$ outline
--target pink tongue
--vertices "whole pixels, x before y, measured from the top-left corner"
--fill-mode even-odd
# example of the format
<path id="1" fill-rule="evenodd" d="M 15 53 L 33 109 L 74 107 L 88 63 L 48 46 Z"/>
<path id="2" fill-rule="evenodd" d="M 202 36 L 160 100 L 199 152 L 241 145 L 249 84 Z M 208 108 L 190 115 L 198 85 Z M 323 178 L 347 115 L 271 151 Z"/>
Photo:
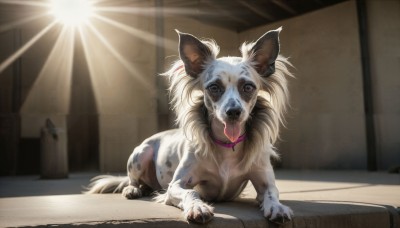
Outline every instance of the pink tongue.
<path id="1" fill-rule="evenodd" d="M 240 124 L 238 123 L 227 123 L 225 124 L 224 133 L 228 139 L 232 142 L 236 142 L 240 136 Z"/>

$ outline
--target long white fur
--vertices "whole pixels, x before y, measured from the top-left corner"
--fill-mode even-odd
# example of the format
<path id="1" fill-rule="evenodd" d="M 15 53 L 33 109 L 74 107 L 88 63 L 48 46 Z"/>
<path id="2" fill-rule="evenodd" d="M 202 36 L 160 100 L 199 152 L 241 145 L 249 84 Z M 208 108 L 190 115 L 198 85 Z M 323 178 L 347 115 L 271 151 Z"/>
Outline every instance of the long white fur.
<path id="1" fill-rule="evenodd" d="M 210 156 L 214 161 L 213 154 L 206 153 L 213 150 L 214 145 L 210 139 L 207 120 L 198 115 L 202 115 L 198 111 L 204 96 L 200 86 L 201 80 L 201 76 L 197 78 L 187 77 L 182 60 L 178 60 L 164 75 L 169 78 L 170 85 L 169 90 L 172 97 L 171 103 L 177 117 L 176 121 L 179 127 L 183 128 L 186 135 L 196 146 L 197 150 L 196 153 L 202 156 Z M 293 77 L 287 67 L 292 65 L 284 56 L 278 56 L 276 63 L 276 69 L 275 73 L 268 77 L 262 79 L 263 86 L 265 93 L 259 93 L 259 104 L 267 109 L 263 116 L 258 118 L 261 123 L 257 127 L 258 134 L 255 134 L 254 142 L 248 143 L 249 151 L 266 151 L 265 146 L 273 145 L 279 137 L 279 125 L 284 123 L 284 114 L 286 113 L 289 101 L 289 97 L 287 77 Z M 249 153 L 243 163 L 244 172 L 246 172 L 253 163 L 260 160 L 261 153 Z M 211 48 L 214 57 L 218 55 L 219 48 L 214 41 L 206 43 Z M 242 44 L 241 53 L 248 53 L 252 43 L 248 44 Z M 250 60 L 249 54 L 243 56 L 243 61 L 250 65 L 254 65 Z M 273 157 L 278 157 L 274 150 L 271 150 Z M 270 138 L 266 142 L 265 138 Z M 268 141 L 267 145 L 263 144 Z"/>
<path id="2" fill-rule="evenodd" d="M 247 122 L 248 127 L 247 138 L 240 150 L 246 151 L 238 167 L 232 169 L 228 162 L 220 164 L 215 151 L 220 151 L 213 142 L 210 135 L 210 119 L 204 106 L 204 93 L 202 85 L 206 70 L 200 73 L 198 77 L 191 77 L 186 74 L 184 62 L 180 59 L 164 75 L 169 78 L 170 86 L 171 103 L 177 117 L 176 121 L 183 133 L 173 132 L 175 140 L 181 140 L 181 142 L 172 142 L 179 145 L 179 163 L 175 164 L 177 167 L 172 180 L 167 187 L 160 182 L 162 188 L 168 188 L 165 194 L 159 194 L 155 199 L 160 202 L 176 206 L 183 210 L 186 218 L 207 222 L 213 215 L 213 208 L 201 200 L 200 194 L 196 190 L 184 187 L 190 184 L 185 175 L 190 171 L 190 165 L 200 165 L 207 166 L 209 161 L 218 167 L 218 173 L 223 181 L 218 199 L 224 199 L 224 193 L 230 188 L 228 184 L 230 175 L 234 172 L 241 174 L 248 173 L 249 179 L 253 184 L 258 194 L 257 198 L 265 216 L 273 220 L 279 217 L 290 219 L 292 214 L 291 209 L 279 203 L 279 193 L 275 183 L 275 178 L 270 159 L 278 156 L 273 146 L 279 137 L 280 124 L 284 124 L 284 115 L 287 110 L 289 98 L 287 78 L 292 76 L 287 67 L 291 65 L 285 57 L 279 55 L 275 62 L 275 72 L 267 77 L 259 77 L 260 88 L 254 108 Z M 131 179 L 105 176 L 94 179 L 89 188 L 88 193 L 122 192 L 126 197 L 133 198 L 142 196 L 135 176 L 137 171 L 132 168 L 136 148 L 128 161 L 128 174 Z M 253 67 L 257 64 L 253 61 L 255 53 L 251 52 L 254 43 L 242 44 L 241 50 L 242 54 L 241 63 L 249 67 L 251 75 L 259 75 Z M 204 69 L 212 65 L 219 52 L 219 48 L 214 41 L 201 41 L 210 49 L 211 54 L 204 64 Z M 151 144 L 154 136 L 144 142 L 140 147 L 147 147 Z M 163 136 L 160 132 L 159 141 L 161 146 L 169 143 L 162 141 Z M 228 61 L 239 61 L 234 57 L 227 57 Z M 245 184 L 244 182 L 237 192 L 234 197 L 239 194 Z M 155 160 L 155 165 L 160 169 L 159 162 Z M 158 172 L 156 177 L 160 180 Z"/>

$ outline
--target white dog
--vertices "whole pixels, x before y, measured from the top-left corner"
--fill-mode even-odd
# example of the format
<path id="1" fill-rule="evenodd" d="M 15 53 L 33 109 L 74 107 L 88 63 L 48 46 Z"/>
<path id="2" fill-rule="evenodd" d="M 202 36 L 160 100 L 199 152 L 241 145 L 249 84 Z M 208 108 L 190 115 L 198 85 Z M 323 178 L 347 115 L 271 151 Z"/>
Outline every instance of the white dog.
<path id="1" fill-rule="evenodd" d="M 178 32 L 180 58 L 166 74 L 170 80 L 170 91 L 173 107 L 177 116 L 177 122 L 180 128 L 159 133 L 145 140 L 142 144 L 135 148 L 128 160 L 127 167 L 128 177 L 100 176 L 92 180 L 88 193 L 97 193 L 120 192 L 128 199 L 138 198 L 150 192 L 165 189 L 166 193 L 156 196 L 157 201 L 181 208 L 187 220 L 200 223 L 208 222 L 213 216 L 213 208 L 205 202 L 212 202 L 232 200 L 240 194 L 250 179 L 255 189 L 264 216 L 275 222 L 283 222 L 291 219 L 292 210 L 279 202 L 279 193 L 275 183 L 274 172 L 269 158 L 277 156 L 273 146 L 278 137 L 279 128 L 288 102 L 287 77 L 291 75 L 287 68 L 290 63 L 283 57 L 279 55 L 279 28 L 266 33 L 253 43 L 241 45 L 242 57 L 227 57 L 217 58 L 219 48 L 214 41 L 202 41 L 192 35 Z"/>

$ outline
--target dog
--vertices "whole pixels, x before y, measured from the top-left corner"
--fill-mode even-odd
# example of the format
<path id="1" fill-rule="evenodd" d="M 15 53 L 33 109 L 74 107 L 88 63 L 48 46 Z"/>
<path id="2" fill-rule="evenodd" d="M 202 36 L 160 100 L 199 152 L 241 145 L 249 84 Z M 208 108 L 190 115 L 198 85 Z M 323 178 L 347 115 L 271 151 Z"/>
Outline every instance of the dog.
<path id="1" fill-rule="evenodd" d="M 241 49 L 242 57 L 227 57 L 217 58 L 219 48 L 214 40 L 201 40 L 190 34 L 177 31 L 179 38 L 179 51 L 180 59 L 164 75 L 169 78 L 171 103 L 177 117 L 178 129 L 170 130 L 153 135 L 134 149 L 127 162 L 127 177 L 101 176 L 94 178 L 88 188 L 88 193 L 113 193 L 120 192 L 128 199 L 140 198 L 152 192 L 164 189 L 165 193 L 156 195 L 155 200 L 182 209 L 186 220 L 197 223 L 206 223 L 214 217 L 213 208 L 208 202 L 228 201 L 237 198 L 250 180 L 257 193 L 256 199 L 259 203 L 264 216 L 271 221 L 281 223 L 292 219 L 293 213 L 290 208 L 280 203 L 271 158 L 278 157 L 273 145 L 277 141 L 280 125 L 284 124 L 284 116 L 288 106 L 288 78 L 292 76 L 287 67 L 292 66 L 287 59 L 279 54 L 280 47 L 279 36 L 281 28 L 264 33 L 256 42 L 242 44 Z"/>

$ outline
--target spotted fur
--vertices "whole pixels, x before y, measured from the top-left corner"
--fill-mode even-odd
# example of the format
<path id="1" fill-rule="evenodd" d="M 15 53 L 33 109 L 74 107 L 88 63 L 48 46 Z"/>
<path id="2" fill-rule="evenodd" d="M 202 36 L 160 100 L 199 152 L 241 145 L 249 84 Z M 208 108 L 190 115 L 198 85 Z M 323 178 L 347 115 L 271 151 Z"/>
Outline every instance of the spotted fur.
<path id="1" fill-rule="evenodd" d="M 287 78 L 292 76 L 288 69 L 289 63 L 285 57 L 279 55 L 279 35 L 281 28 L 267 32 L 254 43 L 243 44 L 241 48 L 242 57 L 227 57 L 217 58 L 220 49 L 214 41 L 202 41 L 190 34 L 178 32 L 180 43 L 179 47 L 180 59 L 164 75 L 168 77 L 170 84 L 171 105 L 176 114 L 177 129 L 159 133 L 147 139 L 135 149 L 128 160 L 128 178 L 117 178 L 109 176 L 98 177 L 90 184 L 88 193 L 122 192 L 125 197 L 131 199 L 144 196 L 144 189 L 158 190 L 165 189 L 166 192 L 155 197 L 156 201 L 181 208 L 187 220 L 202 223 L 208 222 L 213 216 L 213 208 L 205 202 L 210 201 L 224 201 L 233 199 L 238 196 L 250 180 L 257 191 L 257 199 L 266 217 L 273 221 L 283 221 L 291 219 L 292 211 L 280 203 L 278 190 L 275 185 L 275 179 L 270 159 L 278 156 L 273 147 L 279 136 L 280 125 L 284 123 L 284 117 L 288 104 L 288 94 Z M 246 140 L 237 144 L 234 151 L 216 144 L 214 138 L 234 142 L 240 134 L 246 134 Z"/>

